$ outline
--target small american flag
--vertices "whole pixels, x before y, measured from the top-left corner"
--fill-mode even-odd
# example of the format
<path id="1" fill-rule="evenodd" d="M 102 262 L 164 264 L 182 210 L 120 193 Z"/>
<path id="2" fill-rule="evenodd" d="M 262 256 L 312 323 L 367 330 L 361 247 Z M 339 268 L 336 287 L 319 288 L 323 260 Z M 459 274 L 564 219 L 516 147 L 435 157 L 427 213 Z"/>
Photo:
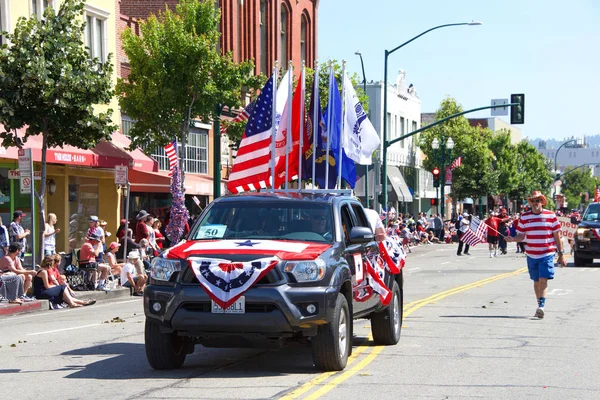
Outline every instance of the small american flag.
<path id="1" fill-rule="evenodd" d="M 486 241 L 487 232 L 488 228 L 486 224 L 482 222 L 479 218 L 473 216 L 468 230 L 464 234 L 461 239 L 464 243 L 470 246 L 474 246 L 479 243 L 485 243 Z"/>
<path id="2" fill-rule="evenodd" d="M 451 171 L 452 170 L 456 168 L 461 166 L 462 164 L 462 156 L 460 156 L 452 162 L 450 166 Z"/>
<path id="3" fill-rule="evenodd" d="M 169 161 L 169 176 L 173 175 L 174 171 L 178 166 L 177 144 L 177 140 L 176 139 L 171 142 L 172 143 L 167 144 L 164 148 Z"/>
<path id="4" fill-rule="evenodd" d="M 220 131 L 221 135 L 225 134 L 230 123 L 236 123 L 248 120 L 255 107 L 255 101 L 253 101 L 248 104 L 245 109 L 242 110 L 234 119 L 230 121 L 227 125 L 221 124 Z"/>

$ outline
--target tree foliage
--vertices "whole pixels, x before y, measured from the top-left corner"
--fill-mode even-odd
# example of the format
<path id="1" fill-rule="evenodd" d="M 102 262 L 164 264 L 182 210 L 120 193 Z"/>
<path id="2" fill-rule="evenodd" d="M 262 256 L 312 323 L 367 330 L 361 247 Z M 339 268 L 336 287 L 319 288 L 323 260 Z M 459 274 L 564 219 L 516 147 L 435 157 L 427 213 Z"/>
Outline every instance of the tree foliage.
<path id="1" fill-rule="evenodd" d="M 43 138 L 41 191 L 36 193 L 39 203 L 40 221 L 44 221 L 44 196 L 46 184 L 46 153 L 48 147 L 71 145 L 85 149 L 93 147 L 103 138 L 110 139 L 110 135 L 117 127 L 113 125 L 110 118 L 112 111 L 93 113 L 93 105 L 109 103 L 113 93 L 111 79 L 113 68 L 110 55 L 104 64 L 97 59 L 91 59 L 83 43 L 84 31 L 83 0 L 65 0 L 57 11 L 51 7 L 46 8 L 43 21 L 34 16 L 28 19 L 20 18 L 13 33 L 5 35 L 12 44 L 2 46 L 0 50 L 0 122 L 5 128 L 0 134 L 3 147 L 15 146 L 21 140 L 25 142 L 30 136 L 41 134 Z M 23 138 L 17 138 L 17 129 L 27 127 Z M 43 222 L 40 226 L 42 237 L 44 226 Z"/>
<path id="2" fill-rule="evenodd" d="M 588 204 L 594 200 L 595 189 L 598 182 L 592 175 L 592 170 L 587 166 L 582 167 L 570 167 L 566 168 L 565 172 L 561 178 L 562 182 L 562 193 L 565 195 L 567 202 L 569 208 L 583 208 Z"/>
<path id="3" fill-rule="evenodd" d="M 435 154 L 431 146 L 433 139 L 437 138 L 440 143 L 451 137 L 455 143 L 451 160 L 447 151 L 445 161 L 446 166 L 459 156 L 463 157 L 463 165 L 453 171 L 452 197 L 458 199 L 469 197 L 478 197 L 497 192 L 499 172 L 493 166 L 493 155 L 488 146 L 492 135 L 491 130 L 470 126 L 466 117 L 460 116 L 423 132 L 419 138 L 419 146 L 426 156 L 424 166 L 427 170 L 431 170 L 435 167 L 441 167 L 439 160 L 439 154 Z M 436 121 L 465 110 L 454 99 L 449 97 L 443 100 L 436 114 Z"/>
<path id="4" fill-rule="evenodd" d="M 173 13 L 168 7 L 156 16 L 152 15 L 140 24 L 141 36 L 136 36 L 129 28 L 122 33 L 123 48 L 129 60 L 130 73 L 127 78 L 118 80 L 117 92 L 122 110 L 136 122 L 129 133 L 132 140 L 132 147 L 140 146 L 146 148 L 162 147 L 177 137 L 184 147 L 193 118 L 209 121 L 220 118 L 221 106 L 240 107 L 243 93 L 256 84 L 256 79 L 253 75 L 253 63 L 249 61 L 238 64 L 234 63 L 230 53 L 222 55 L 218 47 L 220 12 L 211 0 L 181 0 Z M 184 153 L 181 158 L 181 167 L 185 166 Z"/>

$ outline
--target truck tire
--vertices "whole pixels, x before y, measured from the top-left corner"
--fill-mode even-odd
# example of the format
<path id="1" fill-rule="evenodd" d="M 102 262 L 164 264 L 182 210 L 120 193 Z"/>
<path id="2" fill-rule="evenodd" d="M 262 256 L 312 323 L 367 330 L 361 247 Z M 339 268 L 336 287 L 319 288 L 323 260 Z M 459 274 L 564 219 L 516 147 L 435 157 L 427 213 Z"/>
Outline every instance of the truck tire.
<path id="1" fill-rule="evenodd" d="M 589 261 L 588 259 L 578 256 L 577 252 L 574 252 L 574 265 L 577 267 L 584 267 Z"/>
<path id="2" fill-rule="evenodd" d="M 332 320 L 326 325 L 319 326 L 317 335 L 313 338 L 311 344 L 313 360 L 317 369 L 325 371 L 339 371 L 345 369 L 352 344 L 351 328 L 353 320 L 350 314 L 348 303 L 344 295 L 338 293 Z"/>
<path id="3" fill-rule="evenodd" d="M 162 333 L 158 323 L 152 320 L 147 318 L 145 324 L 145 347 L 147 359 L 151 367 L 156 370 L 179 369 L 183 364 L 186 357 L 186 350 L 185 339 L 180 337 L 173 333 Z"/>
<path id="4" fill-rule="evenodd" d="M 400 339 L 401 333 L 401 328 L 403 316 L 403 296 L 396 281 L 394 281 L 392 289 L 393 296 L 392 300 L 386 309 L 380 312 L 374 313 L 371 316 L 371 328 L 374 341 L 376 344 L 385 345 L 396 345 Z"/>

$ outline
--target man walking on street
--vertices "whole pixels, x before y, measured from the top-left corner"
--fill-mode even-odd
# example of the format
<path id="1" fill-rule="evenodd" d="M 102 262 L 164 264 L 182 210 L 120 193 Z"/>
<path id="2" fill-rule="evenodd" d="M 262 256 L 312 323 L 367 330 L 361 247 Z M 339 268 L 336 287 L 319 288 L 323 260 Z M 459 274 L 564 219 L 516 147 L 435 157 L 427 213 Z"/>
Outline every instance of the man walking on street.
<path id="1" fill-rule="evenodd" d="M 560 230 L 561 226 L 555 214 L 551 211 L 543 208 L 546 203 L 546 197 L 539 191 L 534 191 L 528 199 L 531 209 L 522 215 L 516 227 L 517 236 L 505 238 L 510 242 L 517 242 L 526 241 L 525 249 L 527 256 L 527 261 L 530 277 L 534 282 L 534 289 L 538 304 L 534 317 L 543 318 L 548 280 L 554 278 L 554 257 L 555 253 L 559 256 L 558 262 L 562 267 L 566 266 L 566 259 L 563 253 Z"/>
<path id="2" fill-rule="evenodd" d="M 463 243 L 464 245 L 464 255 L 470 255 L 469 250 L 470 246 L 462 241 L 462 238 L 469 228 L 470 224 L 469 214 L 465 212 L 459 222 L 459 227 L 457 231 L 459 242 L 457 251 L 457 255 L 461 257 L 463 249 Z"/>

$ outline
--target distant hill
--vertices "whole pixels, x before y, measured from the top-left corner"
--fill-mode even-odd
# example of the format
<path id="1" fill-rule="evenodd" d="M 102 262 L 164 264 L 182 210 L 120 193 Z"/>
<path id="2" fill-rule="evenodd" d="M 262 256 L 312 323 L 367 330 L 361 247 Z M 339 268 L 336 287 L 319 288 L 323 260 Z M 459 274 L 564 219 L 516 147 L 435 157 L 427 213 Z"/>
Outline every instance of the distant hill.
<path id="1" fill-rule="evenodd" d="M 548 149 L 557 148 L 566 141 L 574 139 L 578 139 L 578 147 L 587 147 L 589 148 L 600 147 L 600 133 L 595 135 L 590 135 L 578 137 L 573 136 L 562 139 L 544 139 L 538 138 L 532 139 L 528 139 L 529 143 L 537 148 L 541 148 L 539 146 L 545 142 L 545 148 Z M 567 145 L 569 147 L 574 147 L 575 143 Z"/>

